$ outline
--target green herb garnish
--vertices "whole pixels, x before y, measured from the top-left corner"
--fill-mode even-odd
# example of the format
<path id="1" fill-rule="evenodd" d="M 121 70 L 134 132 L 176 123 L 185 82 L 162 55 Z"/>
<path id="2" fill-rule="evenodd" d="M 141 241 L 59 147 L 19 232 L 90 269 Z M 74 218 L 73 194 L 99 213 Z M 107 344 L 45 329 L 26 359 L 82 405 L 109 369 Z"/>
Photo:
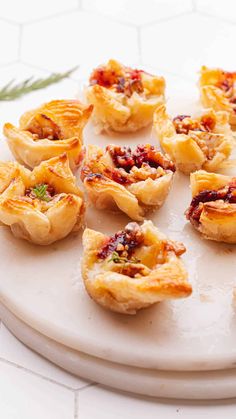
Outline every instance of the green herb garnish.
<path id="1" fill-rule="evenodd" d="M 31 194 L 35 196 L 34 197 L 44 201 L 48 202 L 52 199 L 51 198 L 47 192 L 48 186 L 47 184 L 39 184 L 41 185 L 36 185 L 36 186 L 32 188 Z"/>
<path id="2" fill-rule="evenodd" d="M 7 101 L 14 100 L 20 97 L 33 91 L 41 89 L 46 87 L 52 84 L 57 83 L 65 78 L 69 77 L 78 67 L 75 67 L 66 72 L 60 73 L 53 73 L 49 76 L 43 79 L 44 78 L 35 79 L 31 77 L 21 82 L 16 83 L 14 79 L 9 82 L 4 86 L 0 90 L 0 101 Z"/>
<path id="3" fill-rule="evenodd" d="M 140 259 L 133 257 L 131 259 L 127 259 L 129 258 L 119 256 L 119 254 L 115 251 L 114 251 L 111 256 L 111 257 L 108 261 L 108 262 L 121 263 L 139 263 L 140 261 Z"/>

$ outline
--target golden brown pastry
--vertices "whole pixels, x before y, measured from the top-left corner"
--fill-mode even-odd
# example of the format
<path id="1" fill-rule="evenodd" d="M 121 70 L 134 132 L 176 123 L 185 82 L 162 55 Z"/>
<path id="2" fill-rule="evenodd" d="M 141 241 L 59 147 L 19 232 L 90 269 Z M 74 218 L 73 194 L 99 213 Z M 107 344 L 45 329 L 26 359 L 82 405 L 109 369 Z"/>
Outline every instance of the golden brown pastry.
<path id="1" fill-rule="evenodd" d="M 193 290 L 187 279 L 187 272 L 180 258 L 181 254 L 185 252 L 184 244 L 169 240 L 155 227 L 151 221 L 145 221 L 141 226 L 134 222 L 128 224 L 125 229 L 109 237 L 99 232 L 89 229 L 85 230 L 83 236 L 84 252 L 82 262 L 82 274 L 88 294 L 100 305 L 112 311 L 127 314 L 135 314 L 137 310 L 147 307 L 162 300 L 182 298 L 189 296 Z"/>
<path id="2" fill-rule="evenodd" d="M 215 171 L 219 169 L 222 164 L 231 154 L 233 143 L 233 135 L 229 123 L 229 117 L 227 112 L 216 112 L 213 110 L 206 110 L 201 116 L 194 118 L 188 115 L 179 115 L 172 120 L 166 111 L 165 105 L 162 105 L 156 109 L 154 116 L 154 129 L 157 136 L 163 149 L 176 164 L 177 168 L 184 173 L 187 174 L 199 169 L 204 169 L 208 171 Z"/>
<path id="3" fill-rule="evenodd" d="M 158 208 L 162 205 L 166 198 L 169 191 L 173 175 L 175 168 L 174 164 L 152 145 L 148 144 L 138 146 L 132 151 L 130 147 L 123 147 L 112 145 L 107 146 L 105 152 L 100 147 L 93 145 L 89 145 L 87 151 L 83 167 L 81 173 L 81 177 L 90 199 L 98 209 L 119 209 L 127 214 L 131 219 L 138 220 L 142 220 L 146 211 Z"/>
<path id="4" fill-rule="evenodd" d="M 11 151 L 18 162 L 32 169 L 43 161 L 60 155 L 65 152 L 68 154 L 72 171 L 78 166 L 83 156 L 82 148 L 83 142 L 82 134 L 83 129 L 89 118 L 93 107 L 84 105 L 77 100 L 55 100 L 45 104 L 34 110 L 24 113 L 20 119 L 20 124 L 18 128 L 9 123 L 4 124 L 4 133 Z"/>
<path id="5" fill-rule="evenodd" d="M 16 162 L 10 162 L 0 161 L 0 194 L 4 192 L 7 187 L 9 186 L 13 179 L 20 176 L 24 179 L 30 174 L 30 171 L 28 170 L 24 167 L 20 165 Z"/>
<path id="6" fill-rule="evenodd" d="M 68 235 L 71 231 L 77 231 L 80 227 L 83 219 L 84 209 L 84 205 L 82 192 L 76 185 L 76 180 L 70 169 L 67 154 L 59 156 L 43 162 L 38 166 L 34 168 L 32 172 L 17 163 L 5 162 L 0 163 L 0 221 L 2 225 L 8 225 L 15 236 L 40 245 L 47 245 L 63 238 Z"/>
<path id="7" fill-rule="evenodd" d="M 236 178 L 219 174 L 210 173 L 201 170 L 194 173 L 190 176 L 192 192 L 192 201 L 186 213 L 186 217 L 197 230 L 207 239 L 229 243 L 236 243 Z"/>
<path id="8" fill-rule="evenodd" d="M 93 114 L 95 123 L 101 129 L 107 130 L 111 129 L 120 132 L 132 132 L 149 125 L 152 121 L 154 109 L 160 104 L 164 102 L 165 84 L 164 78 L 152 75 L 144 71 L 130 68 L 125 66 L 114 60 L 109 60 L 106 65 L 101 65 L 93 71 L 90 77 L 90 84 L 86 91 L 88 102 L 95 106 Z"/>
<path id="9" fill-rule="evenodd" d="M 202 66 L 200 76 L 200 89 L 201 101 L 204 107 L 212 107 L 214 110 L 219 111 L 223 110 L 229 112 L 230 117 L 229 118 L 231 125 L 236 125 L 236 72 L 228 72 L 218 68 L 207 68 L 206 66 Z"/>

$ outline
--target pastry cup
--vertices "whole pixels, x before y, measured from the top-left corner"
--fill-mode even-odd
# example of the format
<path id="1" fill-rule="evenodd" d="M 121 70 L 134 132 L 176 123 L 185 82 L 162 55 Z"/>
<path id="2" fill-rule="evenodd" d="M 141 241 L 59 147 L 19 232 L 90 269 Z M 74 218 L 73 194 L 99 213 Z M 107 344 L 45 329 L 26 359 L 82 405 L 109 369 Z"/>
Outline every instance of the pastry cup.
<path id="1" fill-rule="evenodd" d="M 199 169 L 203 169 L 209 171 L 215 171 L 219 170 L 223 162 L 230 156 L 233 146 L 233 135 L 229 123 L 229 117 L 228 113 L 223 111 L 217 112 L 211 109 L 207 110 L 200 116 L 193 119 L 189 116 L 181 115 L 172 120 L 166 111 L 165 105 L 161 105 L 156 110 L 154 114 L 154 130 L 160 142 L 162 148 L 170 157 L 174 162 L 179 170 L 186 174 L 188 174 Z"/>
<path id="2" fill-rule="evenodd" d="M 107 209 L 110 210 L 119 209 L 125 213 L 133 220 L 141 221 L 147 211 L 159 208 L 164 202 L 168 194 L 171 184 L 175 167 L 171 161 L 163 156 L 154 146 L 148 144 L 144 146 L 139 146 L 132 152 L 130 148 L 111 145 L 107 146 L 105 153 L 100 147 L 89 144 L 81 173 L 81 177 L 89 197 L 94 206 L 101 210 Z M 141 159 L 147 157 L 145 162 L 140 166 L 137 162 L 138 154 Z M 156 158 L 157 168 L 149 166 L 148 161 L 151 165 Z M 136 162 L 133 159 L 132 155 L 136 155 Z M 128 164 L 128 168 L 124 169 L 126 164 Z"/>
<path id="3" fill-rule="evenodd" d="M 207 239 L 229 243 L 236 243 L 236 178 L 224 175 L 211 173 L 201 170 L 191 174 L 190 179 L 193 199 L 186 213 L 186 217 L 197 230 Z"/>
<path id="4" fill-rule="evenodd" d="M 92 72 L 90 79 L 90 85 L 86 90 L 87 101 L 94 106 L 93 117 L 95 123 L 99 129 L 107 131 L 111 130 L 121 132 L 134 132 L 152 123 L 154 109 L 160 104 L 164 102 L 165 86 L 165 78 L 152 75 L 141 70 L 135 70 L 125 66 L 114 60 L 109 60 L 107 64 L 99 67 Z"/>
<path id="5" fill-rule="evenodd" d="M 189 296 L 193 290 L 187 279 L 187 272 L 179 256 L 185 252 L 185 247 L 180 243 L 169 240 L 155 227 L 151 221 L 145 221 L 141 226 L 133 222 L 128 224 L 125 229 L 110 237 L 90 229 L 84 230 L 83 241 L 84 250 L 82 262 L 82 274 L 87 292 L 94 301 L 109 310 L 125 314 L 135 314 L 138 310 L 164 300 L 182 298 Z"/>
<path id="6" fill-rule="evenodd" d="M 82 148 L 83 144 L 83 139 L 82 137 L 83 129 L 89 118 L 93 107 L 84 105 L 77 100 L 55 100 L 44 104 L 38 108 L 24 113 L 20 119 L 19 129 L 8 122 L 4 126 L 4 133 L 7 139 L 8 145 L 12 153 L 18 162 L 32 169 L 43 161 L 60 155 L 65 152 L 68 154 L 71 168 L 73 171 L 78 166 L 83 156 Z"/>
<path id="7" fill-rule="evenodd" d="M 13 179 L 14 179 L 20 176 L 21 177 L 26 181 L 31 172 L 23 166 L 22 166 L 16 162 L 7 161 L 0 161 L 0 194 L 2 194 L 10 185 Z"/>
<path id="8" fill-rule="evenodd" d="M 210 107 L 217 111 L 227 111 L 229 114 L 229 120 L 231 125 L 234 126 L 236 125 L 236 72 L 227 72 L 221 69 L 217 68 L 210 69 L 205 66 L 202 66 L 200 74 L 199 87 L 200 85 L 200 95 L 201 101 L 204 107 Z"/>
<path id="9" fill-rule="evenodd" d="M 76 180 L 70 169 L 67 155 L 64 154 L 41 163 L 31 171 L 16 163 L 6 162 L 0 164 L 0 224 L 9 226 L 15 236 L 40 245 L 48 245 L 67 236 L 70 232 L 78 230 L 82 224 L 84 211 L 84 204 L 82 192 L 76 185 Z"/>

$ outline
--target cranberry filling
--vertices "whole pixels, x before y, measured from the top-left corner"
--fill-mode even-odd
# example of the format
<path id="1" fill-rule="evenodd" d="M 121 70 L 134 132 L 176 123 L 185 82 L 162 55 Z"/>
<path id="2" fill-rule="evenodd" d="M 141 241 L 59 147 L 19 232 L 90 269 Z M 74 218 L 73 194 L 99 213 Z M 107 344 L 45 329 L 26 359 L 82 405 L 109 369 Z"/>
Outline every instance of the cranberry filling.
<path id="1" fill-rule="evenodd" d="M 127 172 L 123 169 L 121 168 L 109 169 L 111 168 L 106 168 L 104 171 L 105 175 L 113 180 L 118 183 L 124 185 L 128 185 L 132 183 L 132 178 L 128 176 Z"/>
<path id="2" fill-rule="evenodd" d="M 121 168 L 125 170 L 128 174 L 134 165 L 135 166 L 140 169 L 144 163 L 154 168 L 162 167 L 163 169 L 168 170 L 175 171 L 175 167 L 174 163 L 162 155 L 154 146 L 150 145 L 138 145 L 133 152 L 130 147 L 109 146 L 108 145 L 106 149 L 110 154 L 114 163 L 117 168 Z"/>
<path id="3" fill-rule="evenodd" d="M 219 200 L 222 200 L 227 203 L 236 204 L 236 182 L 232 180 L 232 183 L 226 187 L 222 188 L 218 190 L 206 190 L 202 191 L 192 199 L 191 203 L 188 209 L 185 214 L 187 219 L 190 220 L 195 221 L 199 223 L 200 215 L 201 217 L 202 208 L 201 203 L 212 202 Z"/>
<path id="4" fill-rule="evenodd" d="M 106 70 L 106 69 L 102 67 L 98 67 L 98 68 L 94 70 L 90 78 L 90 85 L 93 85 L 98 84 L 104 87 L 109 88 L 114 84 L 117 82 L 117 76 L 115 72 L 115 71 L 110 70 Z"/>
<path id="5" fill-rule="evenodd" d="M 186 118 L 191 118 L 191 116 L 189 115 L 179 115 L 173 118 L 173 122 L 181 122 Z"/>
<path id="6" fill-rule="evenodd" d="M 106 150 L 110 155 L 116 167 L 112 168 L 104 165 L 103 174 L 97 173 L 90 173 L 90 169 L 89 166 L 83 166 L 81 173 L 81 178 L 84 182 L 85 176 L 87 181 L 93 182 L 106 177 L 122 185 L 128 185 L 140 180 L 131 170 L 134 167 L 148 169 L 146 177 L 149 177 L 149 172 L 150 168 L 153 168 L 151 174 L 155 180 L 157 175 L 155 169 L 161 167 L 165 170 L 169 170 L 173 172 L 176 170 L 174 163 L 167 158 L 153 146 L 148 144 L 146 145 L 138 145 L 134 151 L 129 147 L 112 146 L 114 145 L 107 146 Z"/>
<path id="7" fill-rule="evenodd" d="M 114 87 L 118 93 L 123 93 L 130 98 L 134 92 L 141 93 L 144 91 L 141 76 L 143 72 L 142 70 L 132 69 L 126 67 L 123 76 L 118 75 L 115 71 L 108 69 L 104 67 L 100 67 L 95 69 L 92 74 L 90 78 L 90 85 L 94 85 L 97 84 L 103 87 L 108 88 Z"/>
<path id="8" fill-rule="evenodd" d="M 218 87 L 219 87 L 226 92 L 230 90 L 232 87 L 232 82 L 227 79 L 225 79 L 225 80 L 219 83 Z"/>
<path id="9" fill-rule="evenodd" d="M 218 87 L 227 93 L 228 92 L 232 89 L 234 85 L 235 73 L 229 72 L 223 72 L 221 78 L 217 84 L 216 82 L 216 86 Z"/>
<path id="10" fill-rule="evenodd" d="M 119 256 L 124 257 L 131 257 L 133 253 L 134 249 L 143 243 L 143 235 L 138 224 L 134 222 L 129 224 L 128 224 L 124 230 L 120 231 L 114 235 L 110 237 L 104 246 L 98 251 L 97 256 L 100 259 L 105 259 L 114 252 L 117 252 Z"/>
<path id="11" fill-rule="evenodd" d="M 233 96 L 229 99 L 230 103 L 231 103 L 235 105 L 236 103 L 236 96 Z"/>

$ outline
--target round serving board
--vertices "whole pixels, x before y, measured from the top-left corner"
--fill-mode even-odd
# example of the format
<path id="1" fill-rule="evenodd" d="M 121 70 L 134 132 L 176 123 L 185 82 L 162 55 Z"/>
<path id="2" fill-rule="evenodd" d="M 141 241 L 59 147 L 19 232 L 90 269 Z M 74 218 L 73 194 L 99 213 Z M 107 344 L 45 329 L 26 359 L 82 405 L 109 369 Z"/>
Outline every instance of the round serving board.
<path id="1" fill-rule="evenodd" d="M 162 371 L 154 369 L 142 368 L 119 364 L 89 355 L 79 351 L 76 351 L 49 338 L 32 328 L 18 318 L 5 307 L 0 304 L 0 315 L 2 319 L 11 331 L 16 336 L 25 344 L 56 364 L 68 371 L 72 373 L 114 388 L 144 395 L 162 397 L 188 399 L 218 399 L 235 397 L 236 379 L 236 370 L 232 369 L 211 371 L 191 372 Z"/>
<path id="2" fill-rule="evenodd" d="M 79 375 L 126 390 L 157 396 L 195 398 L 204 398 L 203 386 L 209 387 L 209 382 L 214 378 L 220 384 L 211 387 L 205 398 L 236 397 L 236 373 L 232 370 L 236 365 L 236 298 L 234 301 L 234 288 L 236 284 L 236 246 L 206 241 L 194 230 L 184 217 L 184 212 L 190 201 L 189 177 L 176 172 L 171 191 L 165 204 L 159 211 L 148 216 L 169 238 L 183 241 L 188 251 L 183 256 L 193 288 L 192 297 L 181 300 L 164 302 L 139 312 L 134 316 L 121 315 L 105 311 L 89 298 L 84 288 L 80 272 L 80 260 L 82 255 L 81 234 L 73 235 L 48 247 L 36 246 L 14 238 L 9 229 L 4 227 L 0 229 L 0 243 L 1 263 L 0 290 L 1 316 L 8 327 L 26 344 L 64 368 Z M 150 129 L 131 135 L 97 135 L 90 123 L 85 131 L 85 144 L 94 143 L 104 146 L 110 143 L 129 145 L 147 142 L 157 143 Z M 116 232 L 130 221 L 125 215 L 98 211 L 88 206 L 85 225 L 108 234 Z M 187 89 L 174 88 L 167 106 L 172 114 L 191 113 L 200 109 L 194 87 L 190 95 Z M 9 156 L 6 146 L 2 141 L 1 149 L 2 159 Z M 6 120 L 12 121 L 10 113 L 4 113 Z M 148 385 L 141 385 L 145 375 Z M 32 103 L 31 108 L 38 104 Z"/>

